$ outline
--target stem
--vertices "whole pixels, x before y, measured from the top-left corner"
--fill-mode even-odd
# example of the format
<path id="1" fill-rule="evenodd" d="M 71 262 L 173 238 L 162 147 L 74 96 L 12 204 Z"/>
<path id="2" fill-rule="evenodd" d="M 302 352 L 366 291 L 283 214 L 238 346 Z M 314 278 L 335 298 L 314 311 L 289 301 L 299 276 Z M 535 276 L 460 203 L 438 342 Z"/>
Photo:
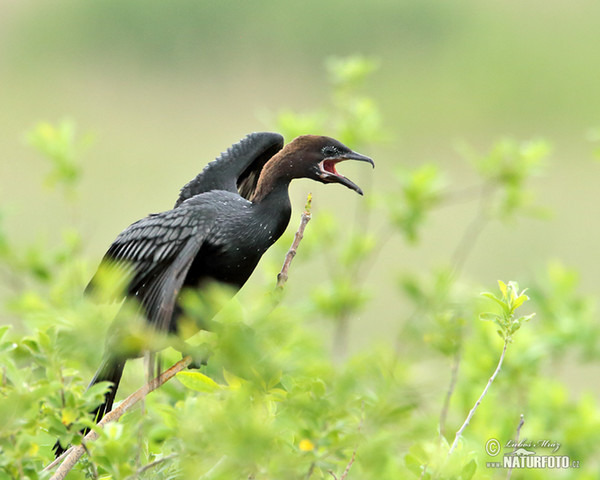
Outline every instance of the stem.
<path id="1" fill-rule="evenodd" d="M 203 479 L 213 478 L 213 474 L 215 474 L 216 473 L 218 468 L 226 461 L 227 457 L 226 455 L 223 455 L 210 469 L 199 477 L 198 476 L 198 480 L 205 480 Z"/>
<path id="2" fill-rule="evenodd" d="M 356 456 L 356 449 L 355 449 L 352 454 L 351 458 L 346 467 L 340 478 L 340 480 L 344 480 L 346 479 L 355 460 Z"/>
<path id="3" fill-rule="evenodd" d="M 92 471 L 92 479 L 94 480 L 98 480 L 98 474 L 96 466 L 94 462 L 90 460 L 90 463 Z M 85 441 L 82 441 L 81 446 L 82 446 L 84 451 L 88 456 L 89 457 L 91 457 L 90 453 L 86 446 Z"/>
<path id="4" fill-rule="evenodd" d="M 139 468 L 133 476 L 127 478 L 133 478 L 134 476 L 136 477 L 162 463 L 170 460 L 176 457 L 178 455 L 176 454 L 171 454 L 164 457 L 162 457 L 147 464 Z"/>
<path id="5" fill-rule="evenodd" d="M 458 443 L 459 438 L 461 437 L 464 431 L 469 424 L 476 411 L 489 389 L 489 388 L 499 372 L 501 368 L 504 359 L 508 344 L 508 338 L 506 338 L 504 342 L 504 346 L 497 366 L 494 372 L 488 381 L 488 382 L 481 395 L 469 413 L 464 423 L 456 433 L 454 441 L 452 445 L 449 450 L 448 455 L 451 455 Z"/>
<path id="6" fill-rule="evenodd" d="M 334 357 L 341 362 L 345 358 L 348 346 L 349 324 L 350 319 L 348 311 L 344 311 L 335 318 L 335 329 L 333 337 L 333 349 Z"/>
<path id="7" fill-rule="evenodd" d="M 170 368 L 122 401 L 119 406 L 104 416 L 104 418 L 97 425 L 100 429 L 107 423 L 117 420 L 137 403 L 143 399 L 151 392 L 165 383 L 173 377 L 179 372 L 183 370 L 191 363 L 192 359 L 190 356 L 186 356 Z M 54 475 L 49 480 L 62 480 L 74 466 L 84 453 L 85 447 L 82 445 L 72 447 L 65 452 L 58 458 L 44 469 L 44 471 L 51 470 L 60 460 L 64 459 Z M 89 443 L 97 439 L 99 435 L 97 431 L 91 430 L 81 442 Z"/>
<path id="8" fill-rule="evenodd" d="M 447 415 L 449 409 L 450 401 L 455 389 L 458 377 L 458 373 L 461 357 L 461 352 L 458 348 L 454 355 L 452 367 L 451 372 L 451 378 L 447 393 L 445 397 L 444 402 L 440 416 L 440 435 L 444 437 L 445 430 L 445 426 Z"/>
<path id="9" fill-rule="evenodd" d="M 298 229 L 296 233 L 292 244 L 285 257 L 281 271 L 277 276 L 277 288 L 283 288 L 288 279 L 288 274 L 291 263 L 297 252 L 298 247 L 303 237 L 304 231 L 308 222 L 310 221 L 311 217 L 312 196 L 309 192 L 306 205 L 301 217 L 301 221 Z"/>
<path id="10" fill-rule="evenodd" d="M 473 247 L 482 231 L 483 231 L 490 219 L 487 213 L 488 204 L 494 189 L 486 183 L 481 188 L 477 213 L 465 230 L 455 249 L 451 258 L 451 264 L 452 272 L 455 277 L 459 276 L 469 256 L 473 252 Z"/>
<path id="11" fill-rule="evenodd" d="M 515 452 L 518 448 L 520 434 L 520 431 L 524 423 L 524 416 L 522 413 L 520 416 L 520 421 L 517 428 L 517 431 L 515 443 Z M 512 463 L 508 470 L 507 475 L 507 480 L 510 480 L 512 473 Z"/>

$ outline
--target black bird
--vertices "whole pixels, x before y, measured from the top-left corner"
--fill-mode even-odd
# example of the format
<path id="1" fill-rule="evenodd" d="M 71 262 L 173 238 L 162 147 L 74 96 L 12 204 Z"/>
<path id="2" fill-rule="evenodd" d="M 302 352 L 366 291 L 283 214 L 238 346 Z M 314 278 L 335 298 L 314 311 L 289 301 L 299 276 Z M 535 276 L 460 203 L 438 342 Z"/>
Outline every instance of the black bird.
<path id="1" fill-rule="evenodd" d="M 312 135 L 300 136 L 285 146 L 281 134 L 263 132 L 250 134 L 207 165 L 199 175 L 183 187 L 173 209 L 146 217 L 130 225 L 114 241 L 103 258 L 99 271 L 108 264 L 122 273 L 123 296 L 137 301 L 147 322 L 159 331 L 176 332 L 181 312 L 176 300 L 183 287 L 200 288 L 208 282 L 216 281 L 230 286 L 235 290 L 241 288 L 250 276 L 264 253 L 284 232 L 290 220 L 291 206 L 288 191 L 289 182 L 296 178 L 308 178 L 324 183 L 340 183 L 362 195 L 362 189 L 336 171 L 336 164 L 345 160 L 357 160 L 374 164 L 371 159 L 355 152 L 333 138 Z M 90 385 L 103 381 L 113 382 L 102 403 L 94 413 L 97 422 L 111 409 L 126 360 L 143 354 L 111 350 L 109 343 L 103 361 Z M 85 291 L 92 290 L 98 279 L 97 272 Z M 64 450 L 57 441 L 55 448 L 58 457 Z"/>

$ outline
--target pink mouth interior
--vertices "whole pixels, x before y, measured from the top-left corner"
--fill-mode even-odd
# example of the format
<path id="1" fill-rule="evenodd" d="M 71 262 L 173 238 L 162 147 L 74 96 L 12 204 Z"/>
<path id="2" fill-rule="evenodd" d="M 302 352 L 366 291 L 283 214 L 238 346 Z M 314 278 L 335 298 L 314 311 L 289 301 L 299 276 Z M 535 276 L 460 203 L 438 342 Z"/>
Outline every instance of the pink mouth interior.
<path id="1" fill-rule="evenodd" d="M 324 160 L 322 164 L 323 168 L 323 170 L 329 173 L 334 175 L 339 176 L 338 172 L 336 170 L 335 166 L 338 161 L 330 160 Z"/>

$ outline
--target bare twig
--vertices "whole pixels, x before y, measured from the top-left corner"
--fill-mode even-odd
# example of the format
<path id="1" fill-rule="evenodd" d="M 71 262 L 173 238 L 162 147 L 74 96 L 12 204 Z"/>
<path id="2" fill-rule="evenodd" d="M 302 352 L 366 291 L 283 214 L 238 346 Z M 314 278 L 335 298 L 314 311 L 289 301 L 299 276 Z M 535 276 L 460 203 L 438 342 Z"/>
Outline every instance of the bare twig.
<path id="1" fill-rule="evenodd" d="M 462 349 L 458 348 L 455 353 L 453 358 L 453 362 L 451 372 L 451 378 L 450 382 L 444 401 L 440 416 L 440 435 L 444 437 L 445 431 L 445 426 L 447 415 L 449 409 L 450 401 L 455 389 L 458 376 L 458 372 L 460 364 L 461 356 L 461 350 Z"/>
<path id="2" fill-rule="evenodd" d="M 450 189 L 442 190 L 439 194 L 440 201 L 433 208 L 442 208 L 470 202 L 481 196 L 481 184 L 473 184 L 462 188 Z"/>
<path id="3" fill-rule="evenodd" d="M 70 453 L 73 449 L 73 447 L 69 447 L 68 449 L 64 451 L 61 455 L 57 457 L 49 464 L 42 470 L 44 471 L 48 471 L 52 470 L 55 466 L 62 462 L 63 459 L 70 454 Z"/>
<path id="4" fill-rule="evenodd" d="M 348 348 L 348 344 L 350 321 L 350 312 L 344 309 L 345 310 L 335 317 L 335 329 L 333 337 L 333 349 L 334 359 L 341 362 L 346 357 L 346 353 Z"/>
<path id="5" fill-rule="evenodd" d="M 198 480 L 202 480 L 210 478 L 214 478 L 213 476 L 224 462 L 227 460 L 227 456 L 223 455 L 211 468 L 199 477 L 198 476 Z"/>
<path id="6" fill-rule="evenodd" d="M 314 461 L 310 463 L 309 469 L 305 477 L 306 480 L 310 479 L 310 478 L 312 475 L 316 466 L 316 464 Z"/>
<path id="7" fill-rule="evenodd" d="M 351 458 L 348 463 L 346 467 L 346 468 L 342 474 L 338 479 L 335 474 L 332 470 L 328 470 L 328 473 L 336 480 L 344 480 L 346 479 L 355 460 L 356 454 L 356 449 L 355 449 L 352 454 Z"/>
<path id="8" fill-rule="evenodd" d="M 518 445 L 520 435 L 520 431 L 524 423 L 524 414 L 521 414 L 520 416 L 520 420 L 519 424 L 517 428 L 516 442 Z"/>
<path id="9" fill-rule="evenodd" d="M 520 433 L 520 431 L 524 423 L 524 416 L 522 413 L 520 416 L 520 420 L 516 431 L 515 450 L 515 452 L 518 448 Z M 510 480 L 512 473 L 512 462 L 511 465 L 508 470 L 507 475 L 507 480 Z"/>
<path id="10" fill-rule="evenodd" d="M 346 467 L 340 478 L 340 480 L 344 480 L 346 479 L 355 460 L 356 454 L 356 449 L 355 449 L 352 454 L 351 458 Z"/>
<path id="11" fill-rule="evenodd" d="M 352 455 L 346 467 L 339 480 L 345 480 L 346 479 L 355 460 L 358 447 L 354 448 Z M 364 420 L 364 400 L 361 404 L 361 414 L 360 421 L 358 427 L 358 433 L 361 432 Z M 328 473 L 336 480 L 338 479 L 332 470 L 328 470 Z"/>
<path id="12" fill-rule="evenodd" d="M 191 356 L 186 356 L 173 366 L 132 394 L 120 403 L 119 406 L 104 416 L 104 418 L 96 425 L 101 428 L 107 423 L 116 421 L 127 411 L 151 392 L 168 381 L 179 372 L 186 368 L 190 364 L 192 360 Z M 72 447 L 63 454 L 66 456 L 57 470 L 50 480 L 62 480 L 82 456 L 84 452 L 84 447 L 80 445 Z M 99 435 L 96 430 L 91 430 L 82 441 L 88 443 L 97 439 Z M 56 461 L 44 468 L 44 472 L 56 466 Z"/>
<path id="13" fill-rule="evenodd" d="M 137 477 L 148 470 L 149 470 L 162 463 L 170 460 L 176 457 L 178 455 L 176 454 L 171 454 L 164 457 L 162 457 L 151 462 L 145 465 L 140 467 L 136 472 L 136 473 L 129 477 L 127 478 L 132 478 Z"/>
<path id="14" fill-rule="evenodd" d="M 304 231 L 308 222 L 309 222 L 311 218 L 312 194 L 309 192 L 306 205 L 301 217 L 301 221 L 298 229 L 296 233 L 292 244 L 286 255 L 281 271 L 277 276 L 277 287 L 282 288 L 288 279 L 288 274 L 291 263 L 297 252 L 297 249 L 303 237 Z"/>
<path id="15" fill-rule="evenodd" d="M 480 192 L 480 196 L 477 213 L 465 230 L 455 249 L 451 258 L 451 265 L 453 274 L 456 278 L 459 276 L 478 238 L 490 220 L 488 213 L 489 203 L 492 197 L 493 187 L 488 184 L 484 184 L 481 188 Z"/>
<path id="16" fill-rule="evenodd" d="M 469 413 L 464 423 L 456 433 L 454 441 L 452 445 L 449 450 L 448 455 L 451 455 L 454 450 L 458 444 L 459 439 L 462 435 L 483 399 L 487 393 L 490 387 L 500 370 L 504 359 L 508 344 L 508 337 L 504 342 L 504 346 L 497 366 L 494 372 L 488 381 L 488 382 L 481 395 Z"/>
<path id="17" fill-rule="evenodd" d="M 92 479 L 94 480 L 98 480 L 98 472 L 95 463 L 91 460 L 90 463 L 92 471 Z M 85 441 L 82 441 L 81 446 L 82 446 L 84 451 L 88 456 L 89 457 L 91 456 L 89 451 L 87 448 Z"/>

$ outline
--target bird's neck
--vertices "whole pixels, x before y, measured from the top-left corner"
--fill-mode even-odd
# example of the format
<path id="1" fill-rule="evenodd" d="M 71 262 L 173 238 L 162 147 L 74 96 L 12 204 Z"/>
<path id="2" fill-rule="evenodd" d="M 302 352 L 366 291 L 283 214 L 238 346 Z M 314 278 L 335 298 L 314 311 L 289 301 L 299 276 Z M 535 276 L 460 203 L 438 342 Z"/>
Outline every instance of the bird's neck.
<path id="1" fill-rule="evenodd" d="M 265 184 L 262 189 L 259 189 L 260 185 L 258 186 L 254 196 L 252 198 L 251 202 L 258 206 L 264 206 L 270 208 L 280 209 L 291 208 L 288 189 L 290 181 L 286 181 L 282 181 L 270 184 Z"/>
<path id="2" fill-rule="evenodd" d="M 264 184 L 264 190 L 257 190 L 261 195 L 256 195 L 252 201 L 255 218 L 260 220 L 260 225 L 263 226 L 263 230 L 259 231 L 258 238 L 264 231 L 269 238 L 265 238 L 267 248 L 281 236 L 287 227 L 289 223 L 291 215 L 291 204 L 288 191 L 289 180 L 276 182 L 268 185 Z"/>
<path id="3" fill-rule="evenodd" d="M 250 200 L 254 203 L 260 203 L 272 196 L 288 198 L 289 203 L 288 190 L 289 184 L 293 177 L 289 171 L 289 166 L 285 156 L 277 155 L 266 163 L 261 172 L 254 194 Z"/>
<path id="4" fill-rule="evenodd" d="M 267 221 L 272 222 L 278 225 L 277 231 L 274 235 L 274 241 L 281 235 L 287 226 L 291 213 L 291 204 L 288 191 L 292 175 L 286 175 L 286 170 L 282 167 L 281 157 L 272 159 L 264 166 L 259 178 L 255 192 L 251 200 L 260 216 L 264 215 Z"/>

